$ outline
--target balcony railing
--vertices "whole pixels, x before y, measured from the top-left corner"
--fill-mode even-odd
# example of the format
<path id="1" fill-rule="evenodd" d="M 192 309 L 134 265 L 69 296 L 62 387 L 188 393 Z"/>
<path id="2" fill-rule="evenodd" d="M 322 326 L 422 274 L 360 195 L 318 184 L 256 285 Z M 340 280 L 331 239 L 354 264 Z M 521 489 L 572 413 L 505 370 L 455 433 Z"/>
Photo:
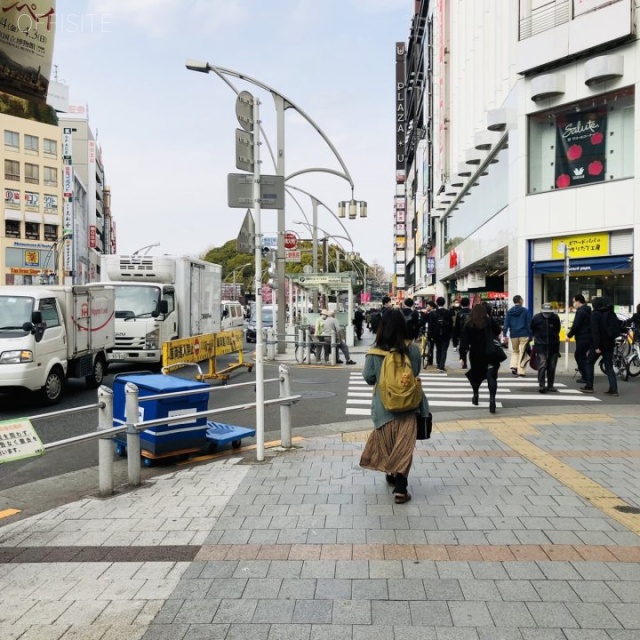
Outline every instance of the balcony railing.
<path id="1" fill-rule="evenodd" d="M 570 0 L 566 0 L 560 2 L 552 1 L 541 7 L 531 12 L 531 15 L 520 20 L 519 39 L 523 40 L 539 33 L 543 32 L 570 21 L 571 17 Z"/>

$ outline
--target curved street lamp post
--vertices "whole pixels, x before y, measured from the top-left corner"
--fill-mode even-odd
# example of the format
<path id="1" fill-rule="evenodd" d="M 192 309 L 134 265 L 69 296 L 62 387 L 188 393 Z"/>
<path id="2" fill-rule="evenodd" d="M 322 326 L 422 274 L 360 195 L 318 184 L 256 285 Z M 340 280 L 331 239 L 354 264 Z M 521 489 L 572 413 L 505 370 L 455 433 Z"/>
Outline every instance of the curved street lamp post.
<path id="1" fill-rule="evenodd" d="M 254 85 L 270 93 L 274 100 L 276 112 L 276 153 L 275 166 L 276 175 L 289 179 L 306 172 L 323 171 L 336 175 L 346 180 L 351 188 L 351 200 L 339 203 L 339 214 L 344 218 L 347 207 L 350 219 L 356 218 L 359 212 L 361 217 L 367 217 L 367 205 L 365 201 L 355 201 L 354 196 L 354 182 L 343 160 L 334 145 L 311 117 L 293 101 L 263 82 L 242 73 L 205 62 L 193 60 L 186 60 L 187 69 L 204 73 L 212 72 L 219 76 L 238 96 L 240 92 L 229 79 L 230 76 Z M 286 177 L 285 170 L 285 111 L 289 108 L 294 109 L 310 124 L 326 143 L 342 168 L 342 172 L 331 169 L 315 168 L 301 170 Z M 284 245 L 285 223 L 285 209 L 279 209 L 277 219 L 277 296 L 279 300 L 285 300 L 285 254 Z M 277 327 L 285 327 L 285 305 L 279 304 L 277 310 Z M 286 343 L 282 340 L 278 341 L 278 353 L 285 353 Z"/>

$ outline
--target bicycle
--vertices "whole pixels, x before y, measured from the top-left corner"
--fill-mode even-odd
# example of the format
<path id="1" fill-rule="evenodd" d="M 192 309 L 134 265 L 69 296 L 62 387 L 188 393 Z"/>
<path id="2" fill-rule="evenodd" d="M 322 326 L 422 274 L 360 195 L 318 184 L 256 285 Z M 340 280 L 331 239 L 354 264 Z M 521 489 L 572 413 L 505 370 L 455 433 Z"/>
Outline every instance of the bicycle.
<path id="1" fill-rule="evenodd" d="M 421 356 L 422 368 L 426 370 L 428 368 L 431 357 L 429 341 L 428 339 L 426 330 L 422 330 L 420 334 L 420 350 Z"/>
<path id="2" fill-rule="evenodd" d="M 623 380 L 627 380 L 629 376 L 634 377 L 640 376 L 640 343 L 636 338 L 633 328 L 630 328 L 627 333 L 626 340 L 629 348 L 629 352 L 625 359 L 625 366 L 621 376 Z"/>
<path id="3" fill-rule="evenodd" d="M 615 340 L 614 348 L 612 357 L 613 369 L 615 375 L 620 377 L 624 381 L 628 380 L 629 374 L 625 374 L 627 367 L 627 359 L 632 350 L 626 334 L 620 334 Z M 601 357 L 599 364 L 602 373 L 606 373 L 603 359 Z"/>

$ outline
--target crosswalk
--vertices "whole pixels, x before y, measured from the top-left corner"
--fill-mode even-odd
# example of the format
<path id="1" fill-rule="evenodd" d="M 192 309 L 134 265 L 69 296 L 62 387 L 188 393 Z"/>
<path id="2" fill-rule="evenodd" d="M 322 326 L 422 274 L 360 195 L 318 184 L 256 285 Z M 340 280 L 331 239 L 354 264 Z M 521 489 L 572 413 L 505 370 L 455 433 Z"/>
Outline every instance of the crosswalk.
<path id="1" fill-rule="evenodd" d="M 471 401 L 472 392 L 468 380 L 463 376 L 455 375 L 422 373 L 420 377 L 431 408 L 489 408 L 489 393 L 485 382 L 480 388 L 478 405 L 474 406 Z M 595 395 L 584 396 L 579 390 L 560 383 L 555 383 L 558 393 L 539 394 L 537 379 L 532 377 L 528 379 L 501 377 L 498 380 L 498 389 L 496 397 L 496 407 L 517 407 L 524 403 L 540 401 L 544 398 L 544 402 L 601 402 Z M 346 415 L 370 415 L 372 387 L 365 382 L 359 372 L 351 372 L 348 389 L 346 407 Z"/>

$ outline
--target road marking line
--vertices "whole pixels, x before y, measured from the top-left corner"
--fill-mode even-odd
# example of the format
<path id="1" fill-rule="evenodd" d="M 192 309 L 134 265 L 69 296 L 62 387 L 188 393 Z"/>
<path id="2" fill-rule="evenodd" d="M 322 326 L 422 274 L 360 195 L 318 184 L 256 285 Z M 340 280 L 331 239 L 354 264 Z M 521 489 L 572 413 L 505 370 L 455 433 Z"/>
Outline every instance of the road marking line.
<path id="1" fill-rule="evenodd" d="M 17 509 L 13 509 L 9 508 L 11 509 L 6 509 L 2 511 L 0 511 L 0 519 L 6 518 L 17 514 L 21 512 L 21 510 Z"/>

